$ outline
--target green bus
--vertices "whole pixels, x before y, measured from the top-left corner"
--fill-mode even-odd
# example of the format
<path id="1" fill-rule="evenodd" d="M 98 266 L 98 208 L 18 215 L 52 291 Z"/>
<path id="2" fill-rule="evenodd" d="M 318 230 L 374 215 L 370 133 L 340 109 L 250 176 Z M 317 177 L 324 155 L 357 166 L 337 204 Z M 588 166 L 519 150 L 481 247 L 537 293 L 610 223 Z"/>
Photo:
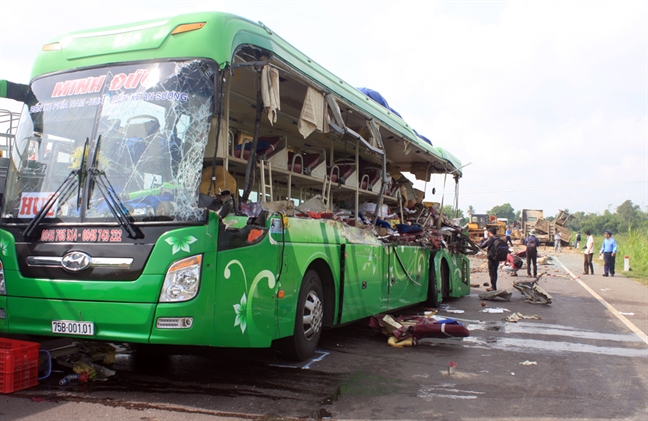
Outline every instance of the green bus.
<path id="1" fill-rule="evenodd" d="M 285 359 L 308 359 L 317 347 L 322 330 L 429 300 L 432 304 L 469 294 L 469 264 L 461 234 L 440 211 L 438 204 L 422 203 L 422 198 L 404 172 L 428 182 L 435 173 L 459 183 L 461 164 L 454 156 L 421 137 L 392 110 L 330 73 L 264 26 L 230 14 L 208 12 L 70 33 L 49 41 L 37 55 L 28 87 L 0 81 L 0 95 L 25 102 L 10 153 L 0 219 L 0 333 L 54 336 L 138 344 L 277 349 Z"/>

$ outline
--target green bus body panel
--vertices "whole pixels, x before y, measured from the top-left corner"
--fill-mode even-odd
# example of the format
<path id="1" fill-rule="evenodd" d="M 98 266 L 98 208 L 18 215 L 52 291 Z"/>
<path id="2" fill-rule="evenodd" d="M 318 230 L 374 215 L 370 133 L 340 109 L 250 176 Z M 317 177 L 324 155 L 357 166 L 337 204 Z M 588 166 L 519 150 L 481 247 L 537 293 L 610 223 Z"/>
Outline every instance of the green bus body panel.
<path id="1" fill-rule="evenodd" d="M 346 246 L 345 253 L 345 263 L 343 301 L 343 313 L 341 322 L 346 323 L 356 319 L 367 317 L 384 312 L 388 309 L 387 304 L 388 281 L 384 274 L 386 254 L 384 247 L 351 244 Z"/>
<path id="2" fill-rule="evenodd" d="M 461 176 L 460 161 L 453 157 L 449 159 L 442 156 L 443 152 L 420 139 L 410 126 L 392 113 L 313 61 L 269 29 L 246 19 L 230 14 L 215 12 L 203 12 L 176 16 L 169 18 L 70 33 L 50 40 L 48 44 L 59 43 L 62 49 L 39 52 L 32 69 L 32 79 L 50 73 L 114 63 L 159 59 L 196 58 L 212 59 L 222 67 L 230 63 L 237 49 L 243 45 L 253 45 L 271 51 L 305 75 L 371 115 L 375 116 L 385 125 L 437 158 L 443 158 L 457 169 L 456 175 Z M 174 35 L 170 34 L 179 24 L 205 22 L 205 26 L 201 29 Z"/>
<path id="3" fill-rule="evenodd" d="M 391 269 L 388 275 L 390 279 L 389 298 L 389 304 L 388 306 L 390 310 L 399 308 L 419 302 L 425 301 L 428 289 L 429 267 L 429 258 L 430 252 L 422 247 L 410 246 L 401 246 L 391 245 L 389 261 Z"/>
<path id="4" fill-rule="evenodd" d="M 277 294 L 279 287 L 276 274 L 279 268 L 278 248 L 270 244 L 267 236 L 261 243 L 243 248 L 239 248 L 218 252 L 216 270 L 214 274 L 215 282 L 209 283 L 215 285 L 214 300 L 210 310 L 214 318 L 212 337 L 212 344 L 216 346 L 241 347 L 268 347 L 276 335 Z"/>
<path id="5" fill-rule="evenodd" d="M 340 246 L 336 244 L 323 245 L 303 243 L 297 244 L 291 243 L 286 245 L 283 256 L 283 270 L 281 276 L 281 289 L 285 292 L 285 296 L 278 301 L 279 306 L 278 323 L 280 337 L 292 335 L 295 322 L 295 310 L 297 305 L 302 278 L 314 262 L 324 262 L 330 270 L 331 280 L 333 307 L 334 314 L 337 314 L 339 307 L 340 281 Z M 319 273 L 321 278 L 323 273 Z M 326 279 L 321 279 L 323 283 Z"/>
<path id="6" fill-rule="evenodd" d="M 7 322 L 12 332 L 19 332 L 23 334 L 54 336 L 51 332 L 51 320 L 62 320 L 89 321 L 94 322 L 95 336 L 78 336 L 82 338 L 97 340 L 116 340 L 144 343 L 148 342 L 151 326 L 153 322 L 155 304 L 141 304 L 116 302 L 112 303 L 83 301 L 66 301 L 51 299 L 47 300 L 30 298 L 8 297 L 6 306 L 8 318 Z"/>

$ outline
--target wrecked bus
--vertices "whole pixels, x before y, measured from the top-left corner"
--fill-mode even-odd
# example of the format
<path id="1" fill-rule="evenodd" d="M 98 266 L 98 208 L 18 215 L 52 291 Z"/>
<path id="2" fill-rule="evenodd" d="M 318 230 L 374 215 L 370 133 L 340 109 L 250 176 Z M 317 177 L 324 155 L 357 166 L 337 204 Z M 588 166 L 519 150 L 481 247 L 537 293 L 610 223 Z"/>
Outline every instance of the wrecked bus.
<path id="1" fill-rule="evenodd" d="M 35 60 L 30 85 L 24 89 L 24 105 L 10 160 L 0 222 L 0 332 L 131 343 L 277 349 L 285 358 L 303 360 L 313 354 L 323 329 L 429 300 L 433 302 L 469 294 L 469 264 L 459 231 L 441 212 L 439 204 L 425 206 L 404 171 L 426 181 L 437 173 L 459 182 L 461 163 L 446 151 L 419 137 L 399 116 L 325 70 L 266 27 L 232 15 L 214 12 L 193 14 L 68 34 L 46 43 Z"/>

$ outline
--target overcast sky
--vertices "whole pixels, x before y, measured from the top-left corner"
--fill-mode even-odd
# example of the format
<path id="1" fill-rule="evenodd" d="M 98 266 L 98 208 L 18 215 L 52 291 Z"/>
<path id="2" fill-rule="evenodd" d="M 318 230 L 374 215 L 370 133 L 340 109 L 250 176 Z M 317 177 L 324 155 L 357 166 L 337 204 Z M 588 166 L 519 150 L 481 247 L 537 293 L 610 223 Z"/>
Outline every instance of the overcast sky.
<path id="1" fill-rule="evenodd" d="M 548 217 L 562 209 L 598 213 L 614 209 L 628 199 L 648 212 L 648 10 L 646 1 L 379 1 L 115 1 L 2 1 L 0 32 L 0 78 L 28 84 L 31 64 L 40 47 L 54 36 L 71 31 L 162 17 L 186 12 L 215 10 L 234 13 L 255 21 L 261 21 L 293 45 L 350 84 L 379 91 L 417 132 L 456 155 L 466 167 L 460 183 L 459 208 L 465 212 L 471 204 L 478 213 L 509 202 L 516 211 L 524 208 L 543 209 Z M 438 178 L 428 185 L 428 199 L 439 201 L 444 181 Z M 0 108 L 21 109 L 14 101 L 0 100 Z M 453 185 L 446 185 L 445 204 L 453 201 Z M 435 186 L 438 194 L 430 196 L 430 187 Z"/>

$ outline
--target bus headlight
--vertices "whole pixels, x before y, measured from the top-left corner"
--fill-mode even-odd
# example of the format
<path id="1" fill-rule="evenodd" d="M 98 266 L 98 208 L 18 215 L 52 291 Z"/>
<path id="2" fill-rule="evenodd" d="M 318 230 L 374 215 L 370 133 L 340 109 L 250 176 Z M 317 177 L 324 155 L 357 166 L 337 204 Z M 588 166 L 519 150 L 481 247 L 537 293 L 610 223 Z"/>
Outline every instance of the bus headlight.
<path id="1" fill-rule="evenodd" d="M 178 302 L 187 301 L 195 297 L 198 292 L 200 283 L 202 255 L 196 255 L 178 261 L 172 264 L 166 274 L 159 301 L 162 302 Z"/>
<path id="2" fill-rule="evenodd" d="M 1 260 L 0 262 L 0 295 L 6 295 L 6 285 L 5 281 L 4 270 L 3 265 Z"/>

